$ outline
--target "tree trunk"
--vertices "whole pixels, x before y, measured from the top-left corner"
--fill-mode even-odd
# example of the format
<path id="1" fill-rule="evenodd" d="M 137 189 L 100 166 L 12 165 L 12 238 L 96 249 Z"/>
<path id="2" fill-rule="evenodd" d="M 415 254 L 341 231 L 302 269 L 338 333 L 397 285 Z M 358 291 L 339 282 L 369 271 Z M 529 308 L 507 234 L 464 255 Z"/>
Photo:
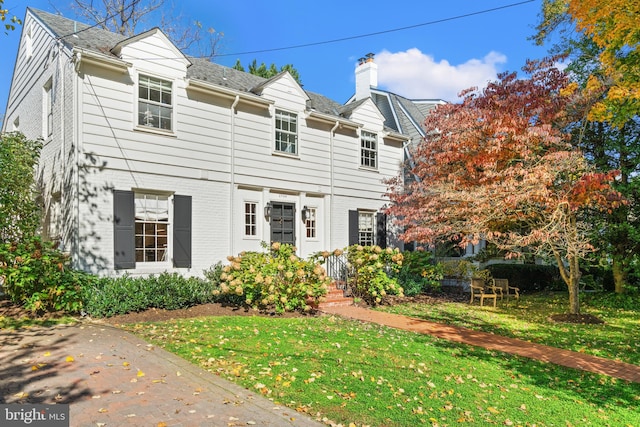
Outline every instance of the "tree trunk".
<path id="1" fill-rule="evenodd" d="M 612 269 L 615 288 L 615 292 L 618 294 L 621 294 L 625 292 L 625 286 L 627 278 L 626 268 L 625 263 L 621 260 L 619 260 L 615 257 L 613 257 L 612 264 Z"/>
<path id="2" fill-rule="evenodd" d="M 554 251 L 554 255 L 562 278 L 567 286 L 569 294 L 569 314 L 580 314 L 579 291 L 579 284 L 581 276 L 579 265 L 579 258 L 575 256 L 570 256 L 566 264 L 559 253 Z"/>

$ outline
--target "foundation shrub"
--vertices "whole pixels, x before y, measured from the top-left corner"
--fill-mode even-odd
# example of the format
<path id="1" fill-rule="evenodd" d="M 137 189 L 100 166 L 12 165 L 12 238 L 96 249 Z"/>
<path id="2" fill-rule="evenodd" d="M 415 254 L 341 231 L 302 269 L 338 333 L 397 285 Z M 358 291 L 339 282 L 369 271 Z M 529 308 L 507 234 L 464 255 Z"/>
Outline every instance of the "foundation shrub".
<path id="1" fill-rule="evenodd" d="M 55 312 L 65 312 L 71 314 L 79 313 L 83 308 L 82 289 L 98 280 L 94 276 L 71 268 L 69 256 L 57 249 L 53 243 L 43 241 L 39 236 L 24 237 L 20 242 L 11 242 L 0 244 L 0 283 L 2 283 L 2 291 L 15 303 L 34 313 Z"/>
<path id="2" fill-rule="evenodd" d="M 435 291 L 440 290 L 443 276 L 443 266 L 435 262 L 432 253 L 428 251 L 418 250 L 416 251 L 407 251 L 403 252 L 403 260 L 402 265 L 394 276 L 402 286 L 405 296 L 413 296 L 431 291 Z"/>
<path id="3" fill-rule="evenodd" d="M 286 311 L 309 311 L 318 304 L 321 298 L 326 295 L 330 279 L 326 275 L 325 269 L 318 263 L 312 260 L 304 260 L 295 255 L 296 249 L 293 245 L 275 242 L 270 247 L 264 244 L 265 252 L 244 252 L 237 256 L 228 256 L 229 264 L 224 267 L 221 276 L 220 287 L 213 292 L 218 297 L 223 296 L 246 306 L 261 310 L 273 310 L 277 313 L 282 313 Z"/>
<path id="4" fill-rule="evenodd" d="M 347 247 L 346 254 L 348 263 L 353 273 L 353 278 L 349 281 L 354 296 L 362 299 L 373 306 L 382 303 L 387 295 L 403 295 L 403 289 L 395 276 L 403 265 L 403 254 L 397 249 L 388 248 L 384 249 L 376 245 L 371 246 L 354 245 Z"/>
<path id="5" fill-rule="evenodd" d="M 85 306 L 84 311 L 92 317 L 109 317 L 115 315 L 141 311 L 152 308 L 171 310 L 190 307 L 195 305 L 213 302 L 213 285 L 207 280 L 194 277 L 184 277 L 176 273 L 165 272 L 159 275 L 153 275 L 146 277 L 133 277 L 126 275 L 114 278 L 101 278 L 95 281 L 92 285 L 84 289 L 83 296 Z"/>

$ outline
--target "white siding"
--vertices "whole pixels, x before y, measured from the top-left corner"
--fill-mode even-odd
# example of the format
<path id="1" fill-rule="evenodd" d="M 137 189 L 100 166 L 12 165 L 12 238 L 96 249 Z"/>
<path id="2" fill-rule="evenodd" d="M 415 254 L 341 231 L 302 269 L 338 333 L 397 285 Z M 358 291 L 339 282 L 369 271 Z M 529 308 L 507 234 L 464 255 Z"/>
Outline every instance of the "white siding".
<path id="1" fill-rule="evenodd" d="M 26 59 L 24 39 L 18 55 L 7 111 L 5 126 L 19 118 L 21 130 L 30 138 L 39 138 L 42 132 L 43 85 L 51 77 L 55 91 L 54 122 L 57 126 L 44 147 L 39 175 L 43 184 L 53 230 L 61 235 L 65 249 L 71 250 L 79 267 L 100 274 L 122 274 L 113 270 L 113 189 L 160 191 L 192 197 L 192 268 L 179 270 L 184 274 L 197 275 L 228 255 L 251 250 L 261 250 L 261 242 L 270 240 L 269 225 L 263 214 L 265 203 L 278 201 L 296 204 L 296 244 L 300 255 L 306 257 L 319 251 L 345 247 L 348 243 L 348 211 L 356 209 L 378 210 L 386 203 L 384 179 L 398 174 L 403 155 L 402 144 L 383 138 L 383 117 L 370 100 L 354 110 L 349 120 L 363 125 L 361 130 L 346 126 L 331 136 L 332 122 L 306 118 L 307 93 L 286 73 L 265 83 L 258 94 L 267 102 L 262 106 L 242 101 L 232 110 L 233 96 L 186 89 L 186 74 L 188 62 L 161 33 L 150 32 L 121 46 L 119 51 L 122 59 L 133 65 L 118 71 L 83 62 L 77 73 L 67 51 L 58 52 L 52 37 L 29 14 L 24 26 L 32 28 L 33 56 Z M 171 132 L 142 130 L 137 124 L 137 83 L 140 73 L 171 81 L 173 98 L 173 126 Z M 295 156 L 275 152 L 275 112 L 279 109 L 298 115 L 298 151 Z M 360 167 L 360 130 L 375 133 L 378 137 L 377 169 Z M 258 234 L 254 237 L 244 236 L 244 204 L 247 200 L 257 204 Z M 308 240 L 301 212 L 305 205 L 317 210 L 317 237 Z M 125 271 L 131 274 L 158 273 L 173 269 L 169 263 L 151 270 L 143 267 Z"/>

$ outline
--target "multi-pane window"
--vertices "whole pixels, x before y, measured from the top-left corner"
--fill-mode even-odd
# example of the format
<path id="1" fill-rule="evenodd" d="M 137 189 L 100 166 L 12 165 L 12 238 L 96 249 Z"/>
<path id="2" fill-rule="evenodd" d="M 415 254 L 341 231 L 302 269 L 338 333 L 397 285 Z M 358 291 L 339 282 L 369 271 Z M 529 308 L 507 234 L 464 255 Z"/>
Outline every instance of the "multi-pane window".
<path id="1" fill-rule="evenodd" d="M 364 131 L 361 131 L 361 166 L 372 168 L 377 168 L 377 138 L 376 134 Z"/>
<path id="2" fill-rule="evenodd" d="M 244 206 L 245 228 L 245 236 L 257 236 L 257 222 L 258 218 L 257 213 L 257 203 L 251 202 L 246 202 Z"/>
<path id="3" fill-rule="evenodd" d="M 165 130 L 172 131 L 172 115 L 173 111 L 172 102 L 172 86 L 171 82 L 147 76 L 140 76 L 138 88 L 138 125 Z"/>
<path id="4" fill-rule="evenodd" d="M 364 246 L 371 246 L 375 244 L 375 212 L 358 211 L 358 244 Z"/>
<path id="5" fill-rule="evenodd" d="M 315 239 L 317 236 L 317 212 L 316 208 L 307 208 L 307 214 L 305 222 L 306 230 L 306 237 L 310 239 Z"/>
<path id="6" fill-rule="evenodd" d="M 169 215 L 170 198 L 166 195 L 148 194 L 135 193 L 135 262 L 158 262 L 169 260 L 168 232 L 170 228 Z"/>
<path id="7" fill-rule="evenodd" d="M 291 154 L 297 154 L 297 137 L 298 139 L 297 130 L 298 127 L 297 122 L 297 115 L 292 113 L 287 112 L 280 110 L 276 110 L 275 117 L 276 115 L 275 124 L 275 150 L 281 152 Z"/>

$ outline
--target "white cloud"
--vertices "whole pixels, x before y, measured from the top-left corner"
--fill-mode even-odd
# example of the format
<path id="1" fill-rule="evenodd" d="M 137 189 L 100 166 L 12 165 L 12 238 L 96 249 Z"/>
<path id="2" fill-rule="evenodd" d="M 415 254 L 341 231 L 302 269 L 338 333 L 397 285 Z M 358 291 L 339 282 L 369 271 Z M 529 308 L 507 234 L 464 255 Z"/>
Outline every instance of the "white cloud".
<path id="1" fill-rule="evenodd" d="M 482 59 L 470 59 L 463 64 L 453 65 L 446 60 L 436 61 L 433 56 L 423 53 L 418 48 L 411 48 L 406 51 L 393 53 L 385 50 L 375 55 L 375 61 L 378 66 L 378 87 L 411 99 L 439 98 L 449 101 L 456 101 L 461 90 L 473 87 L 483 88 L 488 81 L 496 80 L 499 65 L 506 63 L 507 59 L 505 55 L 493 51 L 489 53 Z"/>

